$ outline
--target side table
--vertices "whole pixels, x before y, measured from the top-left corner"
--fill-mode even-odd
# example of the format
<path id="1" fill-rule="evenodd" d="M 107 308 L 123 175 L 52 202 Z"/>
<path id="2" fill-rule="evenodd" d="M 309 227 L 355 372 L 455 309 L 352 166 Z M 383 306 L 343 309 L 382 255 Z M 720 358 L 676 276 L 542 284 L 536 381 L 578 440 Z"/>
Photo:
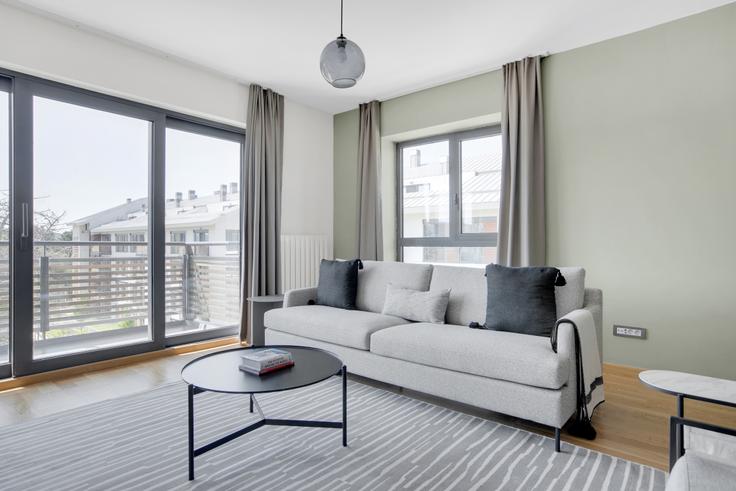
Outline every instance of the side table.
<path id="1" fill-rule="evenodd" d="M 728 407 L 736 408 L 736 381 L 668 370 L 646 370 L 639 373 L 639 378 L 642 383 L 656 390 L 675 396 L 677 401 L 677 417 L 670 417 L 670 469 L 674 466 L 675 461 L 684 454 L 684 425 L 701 429 L 723 433 L 736 437 L 736 431 L 713 425 L 684 419 L 684 399 L 691 399 Z"/>
<path id="2" fill-rule="evenodd" d="M 264 314 L 269 310 L 283 307 L 284 295 L 266 295 L 264 296 L 257 296 L 246 298 L 250 305 L 250 325 L 249 323 L 250 334 L 249 339 L 252 346 L 263 346 L 265 342 Z"/>

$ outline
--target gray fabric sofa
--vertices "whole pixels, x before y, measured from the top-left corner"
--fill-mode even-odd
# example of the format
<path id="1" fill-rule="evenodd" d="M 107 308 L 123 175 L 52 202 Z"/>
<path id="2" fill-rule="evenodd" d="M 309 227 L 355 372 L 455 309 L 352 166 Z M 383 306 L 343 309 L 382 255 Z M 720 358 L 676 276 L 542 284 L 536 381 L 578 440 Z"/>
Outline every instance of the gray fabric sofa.
<path id="1" fill-rule="evenodd" d="M 482 269 L 475 268 L 387 262 L 364 261 L 364 269 L 359 272 L 357 311 L 307 304 L 316 298 L 316 287 L 289 291 L 285 293 L 284 308 L 267 311 L 264 319 L 266 344 L 303 345 L 325 349 L 339 355 L 351 373 L 440 397 L 552 426 L 559 442 L 559 430 L 576 411 L 574 340 L 572 327 L 568 324 L 559 325 L 557 353 L 553 351 L 549 338 L 504 332 L 470 329 L 468 325 L 471 321 L 484 322 L 486 307 L 486 280 Z M 401 287 L 424 291 L 451 288 L 445 324 L 421 323 L 381 314 L 388 283 Z M 568 283 L 556 290 L 558 318 L 576 309 L 589 309 L 595 320 L 599 346 L 601 351 L 602 291 L 584 287 L 585 271 L 581 268 L 560 268 Z"/>

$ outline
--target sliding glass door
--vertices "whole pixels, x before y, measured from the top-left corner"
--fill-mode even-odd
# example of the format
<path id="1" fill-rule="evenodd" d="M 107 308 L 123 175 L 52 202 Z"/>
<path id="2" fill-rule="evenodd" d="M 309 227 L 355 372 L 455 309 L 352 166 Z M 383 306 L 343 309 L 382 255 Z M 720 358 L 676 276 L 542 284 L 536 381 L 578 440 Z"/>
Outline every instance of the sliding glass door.
<path id="1" fill-rule="evenodd" d="M 9 184 L 10 172 L 10 97 L 11 83 L 9 79 L 0 77 L 0 378 L 10 376 L 10 246 L 9 240 L 10 236 L 10 188 Z"/>
<path id="2" fill-rule="evenodd" d="M 33 96 L 33 213 L 31 223 L 33 231 L 33 358 L 37 359 L 151 340 L 149 280 L 149 170 L 151 155 L 152 121 L 46 98 Z"/>
<path id="3" fill-rule="evenodd" d="M 239 326 L 241 174 L 244 133 L 208 124 L 159 109 L 24 76 L 0 78 L 0 377 L 27 374 L 128 355 L 237 332 Z"/>
<path id="4" fill-rule="evenodd" d="M 204 128 L 181 121 L 169 120 L 166 132 L 166 203 L 165 224 L 168 240 L 166 261 L 167 281 L 166 336 L 173 338 L 188 334 L 227 330 L 234 332 L 240 321 L 240 245 L 241 197 L 240 175 L 242 146 L 240 137 L 233 133 Z"/>

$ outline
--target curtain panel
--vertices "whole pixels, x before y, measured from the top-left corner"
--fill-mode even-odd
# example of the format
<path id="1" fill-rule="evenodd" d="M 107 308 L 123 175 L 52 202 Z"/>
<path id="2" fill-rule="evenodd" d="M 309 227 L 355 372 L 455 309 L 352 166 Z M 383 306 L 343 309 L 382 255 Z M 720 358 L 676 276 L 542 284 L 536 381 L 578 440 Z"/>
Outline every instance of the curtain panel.
<path id="1" fill-rule="evenodd" d="M 541 57 L 537 56 L 503 65 L 504 95 L 502 114 L 502 179 L 499 212 L 497 263 L 509 266 L 526 266 L 543 265 L 546 259 L 545 198 L 545 171 Z"/>
<path id="2" fill-rule="evenodd" d="M 381 193 L 380 169 L 381 161 L 380 122 L 380 101 L 374 101 L 359 105 L 358 183 L 358 257 L 362 259 L 375 260 L 383 260 L 383 253 Z"/>
<path id="3" fill-rule="evenodd" d="M 284 98 L 275 92 L 253 84 L 249 88 L 243 175 L 246 179 L 244 188 L 246 203 L 241 238 L 241 339 L 250 343 L 250 313 L 247 299 L 254 296 L 281 294 L 280 243 L 281 199 L 283 159 Z"/>

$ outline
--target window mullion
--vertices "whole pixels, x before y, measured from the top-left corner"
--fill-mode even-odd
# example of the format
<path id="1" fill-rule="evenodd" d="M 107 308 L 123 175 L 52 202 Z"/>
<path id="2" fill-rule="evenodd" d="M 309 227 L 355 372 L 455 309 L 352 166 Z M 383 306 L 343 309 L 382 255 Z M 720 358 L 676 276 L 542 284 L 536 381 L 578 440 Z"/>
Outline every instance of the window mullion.
<path id="1" fill-rule="evenodd" d="M 460 189 L 461 185 L 460 181 L 461 177 L 460 172 L 460 140 L 457 134 L 449 135 L 449 155 L 448 162 L 450 178 L 449 181 L 449 188 L 450 192 L 449 199 L 450 211 L 449 209 L 450 231 L 450 239 L 455 242 L 460 236 L 461 227 L 460 220 L 461 213 L 460 198 Z"/>

